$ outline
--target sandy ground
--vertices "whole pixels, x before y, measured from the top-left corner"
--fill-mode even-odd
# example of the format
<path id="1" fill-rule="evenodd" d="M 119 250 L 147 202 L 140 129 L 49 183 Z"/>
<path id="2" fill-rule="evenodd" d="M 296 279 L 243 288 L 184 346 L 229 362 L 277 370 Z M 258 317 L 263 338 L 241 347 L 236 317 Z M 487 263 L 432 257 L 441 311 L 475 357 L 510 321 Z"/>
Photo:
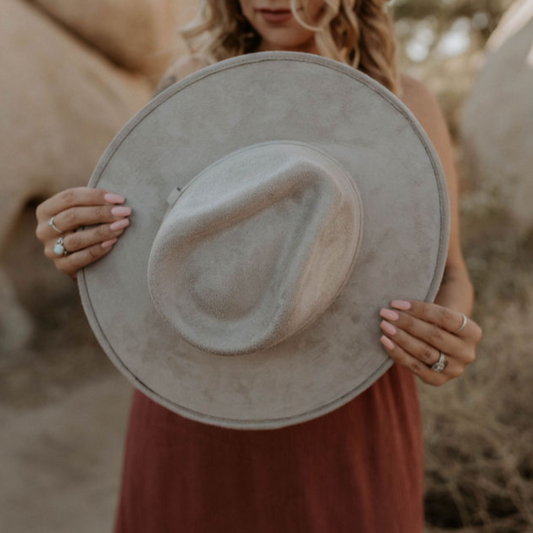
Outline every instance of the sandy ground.
<path id="1" fill-rule="evenodd" d="M 132 388 L 119 373 L 88 384 L 58 400 L 38 408 L 19 410 L 3 409 L 0 414 L 3 437 L 0 444 L 0 462 L 2 466 L 2 483 L 0 487 L 0 513 L 4 530 L 12 533 L 73 532 L 80 533 L 111 532 L 119 484 L 123 437 L 126 424 L 128 409 Z"/>
<path id="2" fill-rule="evenodd" d="M 11 253 L 0 260 L 15 281 L 20 298 L 34 320 L 35 334 L 26 348 L 15 353 L 0 355 L 0 422 L 2 429 L 0 444 L 0 530 L 12 533 L 111 533 L 119 486 L 123 446 L 132 386 L 111 363 L 98 344 L 86 320 L 75 283 L 56 271 L 52 263 L 44 256 L 41 245 L 34 235 L 36 224 L 33 205 L 23 215 L 12 238 Z"/>

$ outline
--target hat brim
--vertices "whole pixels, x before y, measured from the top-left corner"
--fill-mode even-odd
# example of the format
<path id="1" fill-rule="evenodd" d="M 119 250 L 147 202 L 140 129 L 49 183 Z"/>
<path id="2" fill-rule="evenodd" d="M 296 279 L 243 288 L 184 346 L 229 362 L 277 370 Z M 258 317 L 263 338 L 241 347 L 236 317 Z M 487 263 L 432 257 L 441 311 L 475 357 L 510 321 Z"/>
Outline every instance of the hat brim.
<path id="1" fill-rule="evenodd" d="M 340 407 L 370 386 L 394 363 L 380 344 L 379 309 L 396 297 L 433 301 L 444 272 L 449 236 L 449 210 L 446 183 L 440 161 L 425 131 L 405 104 L 375 80 L 348 65 L 313 54 L 277 51 L 242 55 L 213 64 L 183 78 L 158 95 L 130 119 L 103 153 L 87 185 L 123 194 L 132 210 L 131 223 L 109 254 L 77 272 L 80 295 L 90 325 L 106 354 L 131 383 L 154 401 L 189 419 L 224 427 L 242 429 L 276 428 L 307 421 Z M 218 356 L 188 345 L 160 316 L 152 303 L 147 282 L 147 267 L 151 246 L 166 210 L 166 199 L 173 188 L 183 186 L 212 162 L 243 146 L 278 139 L 303 141 L 332 154 L 353 175 L 364 205 L 363 240 L 352 275 L 333 304 L 314 323 L 274 347 L 240 356 Z"/>

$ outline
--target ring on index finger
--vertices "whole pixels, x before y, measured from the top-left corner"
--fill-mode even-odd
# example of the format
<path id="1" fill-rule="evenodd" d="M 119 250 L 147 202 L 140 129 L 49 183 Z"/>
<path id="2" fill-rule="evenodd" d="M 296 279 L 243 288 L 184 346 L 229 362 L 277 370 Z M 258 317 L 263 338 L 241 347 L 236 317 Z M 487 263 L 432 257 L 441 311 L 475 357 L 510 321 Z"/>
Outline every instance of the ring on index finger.
<path id="1" fill-rule="evenodd" d="M 461 326 L 456 330 L 451 333 L 455 333 L 454 334 L 461 332 L 459 331 L 462 331 L 465 326 L 467 322 L 467 318 L 465 314 L 463 313 L 459 313 L 462 315 L 463 321 Z"/>

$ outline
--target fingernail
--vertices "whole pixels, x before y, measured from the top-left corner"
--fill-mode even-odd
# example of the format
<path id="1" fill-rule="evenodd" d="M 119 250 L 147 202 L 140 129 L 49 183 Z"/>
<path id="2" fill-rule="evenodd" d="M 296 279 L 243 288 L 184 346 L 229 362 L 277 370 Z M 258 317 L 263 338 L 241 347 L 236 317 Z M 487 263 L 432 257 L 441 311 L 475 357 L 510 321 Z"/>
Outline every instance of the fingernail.
<path id="1" fill-rule="evenodd" d="M 124 228 L 128 226 L 130 222 L 129 219 L 125 218 L 126 219 L 119 220 L 115 222 L 110 225 L 110 229 L 113 231 L 123 228 Z"/>
<path id="2" fill-rule="evenodd" d="M 131 214 L 131 208 L 129 207 L 116 207 L 112 208 L 111 213 L 115 216 L 127 216 Z"/>
<path id="3" fill-rule="evenodd" d="M 380 312 L 379 313 L 382 317 L 391 320 L 397 320 L 399 317 L 398 313 L 392 310 L 385 308 L 381 308 Z"/>
<path id="4" fill-rule="evenodd" d="M 410 302 L 403 300 L 392 300 L 391 303 L 391 307 L 394 307 L 398 309 L 406 310 L 410 308 L 411 306 Z"/>
<path id="5" fill-rule="evenodd" d="M 390 335 L 394 335 L 396 332 L 397 331 L 395 327 L 391 324 L 383 320 L 384 321 L 381 321 L 380 325 L 384 331 L 390 334 Z"/>
<path id="6" fill-rule="evenodd" d="M 122 203 L 125 201 L 125 197 L 122 196 L 114 193 L 105 193 L 104 198 L 107 202 L 112 203 Z"/>
<path id="7" fill-rule="evenodd" d="M 383 335 L 383 336 L 380 337 L 380 340 L 382 343 L 383 344 L 390 349 L 394 349 L 394 345 L 392 341 L 387 337 Z"/>
<path id="8" fill-rule="evenodd" d="M 116 243 L 118 239 L 116 236 L 115 238 L 105 241 L 101 243 L 102 248 L 107 248 L 111 246 L 115 243 Z"/>

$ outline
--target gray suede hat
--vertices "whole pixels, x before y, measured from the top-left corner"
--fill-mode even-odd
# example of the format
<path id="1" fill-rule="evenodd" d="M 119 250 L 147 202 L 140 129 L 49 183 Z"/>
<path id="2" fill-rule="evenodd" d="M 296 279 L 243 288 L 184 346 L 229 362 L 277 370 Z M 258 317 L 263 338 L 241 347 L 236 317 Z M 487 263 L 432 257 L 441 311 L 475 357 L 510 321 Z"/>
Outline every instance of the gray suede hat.
<path id="1" fill-rule="evenodd" d="M 394 363 L 380 343 L 379 310 L 397 297 L 433 302 L 444 271 L 449 237 L 449 207 L 444 172 L 429 138 L 410 110 L 389 90 L 365 74 L 341 62 L 308 53 L 275 51 L 248 54 L 224 60 L 196 71 L 161 92 L 127 122 L 100 158 L 88 185 L 123 194 L 132 210 L 131 223 L 111 252 L 78 272 L 78 283 L 85 312 L 101 346 L 119 370 L 144 394 L 175 413 L 202 423 L 234 429 L 264 429 L 279 428 L 313 419 L 344 405 L 375 382 Z"/>

